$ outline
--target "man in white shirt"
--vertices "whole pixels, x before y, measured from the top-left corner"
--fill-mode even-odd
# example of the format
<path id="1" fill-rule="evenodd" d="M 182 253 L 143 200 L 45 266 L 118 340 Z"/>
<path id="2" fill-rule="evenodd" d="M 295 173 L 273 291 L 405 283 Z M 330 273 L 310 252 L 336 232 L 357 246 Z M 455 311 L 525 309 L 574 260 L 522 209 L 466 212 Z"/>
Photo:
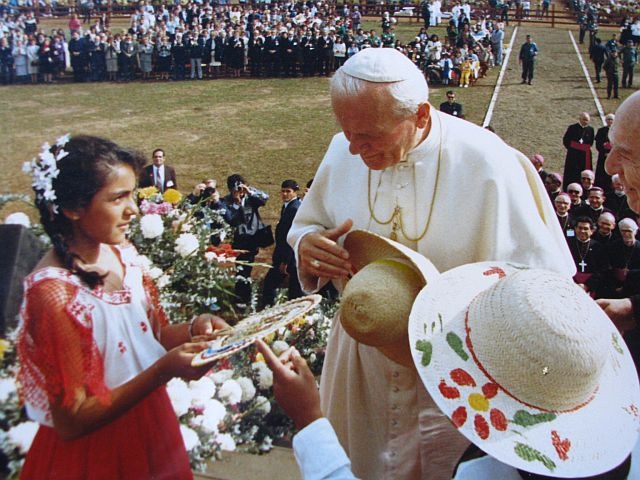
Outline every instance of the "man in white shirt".
<path id="1" fill-rule="evenodd" d="M 139 187 L 142 188 L 154 186 L 162 193 L 167 189 L 178 189 L 176 175 L 174 168 L 165 164 L 165 152 L 159 148 L 153 151 L 152 155 L 153 163 L 143 168 L 139 178 Z"/>

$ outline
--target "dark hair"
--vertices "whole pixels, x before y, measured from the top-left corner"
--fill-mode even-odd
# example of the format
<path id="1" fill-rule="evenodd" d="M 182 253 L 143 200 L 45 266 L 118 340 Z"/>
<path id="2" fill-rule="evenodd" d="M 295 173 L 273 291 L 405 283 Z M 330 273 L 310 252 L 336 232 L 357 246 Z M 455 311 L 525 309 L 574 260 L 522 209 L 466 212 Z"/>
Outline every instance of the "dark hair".
<path id="1" fill-rule="evenodd" d="M 575 220 L 575 224 L 576 226 L 580 223 L 588 223 L 592 229 L 596 226 L 592 218 L 588 216 L 580 216 Z"/>
<path id="2" fill-rule="evenodd" d="M 37 195 L 36 203 L 44 229 L 51 239 L 54 251 L 64 266 L 78 276 L 92 288 L 103 283 L 103 278 L 97 272 L 87 272 L 76 265 L 77 255 L 69 251 L 68 242 L 73 233 L 72 221 L 63 214 L 63 209 L 74 209 L 87 207 L 97 192 L 105 186 L 114 168 L 122 164 L 130 166 L 137 177 L 145 162 L 144 156 L 137 152 L 121 147 L 110 141 L 102 138 L 84 135 L 73 136 L 63 147 L 53 146 L 50 151 L 55 156 L 62 149 L 69 154 L 57 162 L 58 176 L 51 181 L 56 197 L 57 212 L 54 212 L 52 202 L 42 197 L 41 192 L 35 189 Z"/>
<path id="3" fill-rule="evenodd" d="M 239 184 L 246 184 L 246 182 L 243 176 L 239 174 L 231 174 L 227 179 L 227 186 L 230 191 L 239 189 L 238 188 Z"/>
<path id="4" fill-rule="evenodd" d="M 153 150 L 152 155 L 152 157 L 153 155 L 154 157 L 157 152 L 162 152 L 162 153 L 164 157 L 165 153 L 163 149 L 161 148 L 157 148 Z"/>

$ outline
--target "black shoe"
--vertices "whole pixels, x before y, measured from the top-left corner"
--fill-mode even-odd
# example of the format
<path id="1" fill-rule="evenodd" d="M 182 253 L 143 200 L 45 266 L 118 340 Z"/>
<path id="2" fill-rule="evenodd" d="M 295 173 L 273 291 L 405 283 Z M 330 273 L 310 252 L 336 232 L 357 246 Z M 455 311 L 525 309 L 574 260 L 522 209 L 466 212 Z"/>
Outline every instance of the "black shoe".
<path id="1" fill-rule="evenodd" d="M 532 80 L 528 81 L 528 85 L 532 85 L 532 81 L 530 81 Z"/>
<path id="2" fill-rule="evenodd" d="M 527 82 L 524 80 L 522 80 L 521 84 L 525 84 Z"/>

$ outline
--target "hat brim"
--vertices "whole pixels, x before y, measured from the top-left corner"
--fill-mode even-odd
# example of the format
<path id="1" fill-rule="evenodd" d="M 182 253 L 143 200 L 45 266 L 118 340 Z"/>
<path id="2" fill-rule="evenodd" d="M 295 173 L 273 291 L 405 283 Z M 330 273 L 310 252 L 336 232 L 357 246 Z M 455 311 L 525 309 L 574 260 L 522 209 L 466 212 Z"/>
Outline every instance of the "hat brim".
<path id="1" fill-rule="evenodd" d="M 352 230 L 346 235 L 343 245 L 345 249 L 349 252 L 349 260 L 354 268 L 356 273 L 368 264 L 380 259 L 399 259 L 407 261 L 412 265 L 422 278 L 426 284 L 432 279 L 439 275 L 438 271 L 432 263 L 422 255 L 397 242 L 365 230 Z"/>
<path id="2" fill-rule="evenodd" d="M 611 339 L 608 358 L 597 391 L 588 403 L 569 412 L 549 412 L 521 403 L 496 385 L 477 364 L 466 343 L 465 319 L 467 308 L 474 297 L 504 277 L 528 267 L 506 262 L 483 262 L 459 267 L 438 276 L 421 291 L 414 304 L 409 322 L 409 334 L 412 356 L 421 380 L 439 408 L 447 415 L 462 434 L 488 454 L 509 465 L 533 473 L 562 478 L 593 476 L 612 469 L 624 461 L 636 443 L 640 424 L 640 389 L 634 364 L 623 340 L 614 326 L 603 313 L 602 334 Z"/>

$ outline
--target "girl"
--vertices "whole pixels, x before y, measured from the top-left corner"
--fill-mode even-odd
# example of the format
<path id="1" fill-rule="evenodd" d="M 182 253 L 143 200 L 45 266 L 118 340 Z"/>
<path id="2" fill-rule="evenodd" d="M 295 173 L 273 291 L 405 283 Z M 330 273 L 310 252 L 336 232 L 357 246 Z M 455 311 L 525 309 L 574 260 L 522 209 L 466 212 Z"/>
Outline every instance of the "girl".
<path id="1" fill-rule="evenodd" d="M 21 479 L 63 478 L 68 479 L 191 479 L 192 475 L 178 424 L 164 386 L 172 377 L 199 378 L 208 368 L 191 368 L 191 359 L 206 343 L 189 343 L 193 335 L 207 335 L 226 325 L 220 318 L 207 315 L 196 317 L 190 324 L 170 325 L 157 300 L 157 292 L 142 271 L 134 248 L 122 246 L 128 225 L 137 212 L 134 195 L 138 173 L 144 163 L 144 157 L 106 140 L 88 136 L 64 136 L 52 148 L 45 144 L 39 162 L 33 161 L 24 166 L 34 173 L 34 189 L 43 227 L 51 239 L 53 247 L 25 280 L 25 290 L 17 348 L 21 364 L 19 378 L 29 415 L 41 424 L 22 469 Z"/>

